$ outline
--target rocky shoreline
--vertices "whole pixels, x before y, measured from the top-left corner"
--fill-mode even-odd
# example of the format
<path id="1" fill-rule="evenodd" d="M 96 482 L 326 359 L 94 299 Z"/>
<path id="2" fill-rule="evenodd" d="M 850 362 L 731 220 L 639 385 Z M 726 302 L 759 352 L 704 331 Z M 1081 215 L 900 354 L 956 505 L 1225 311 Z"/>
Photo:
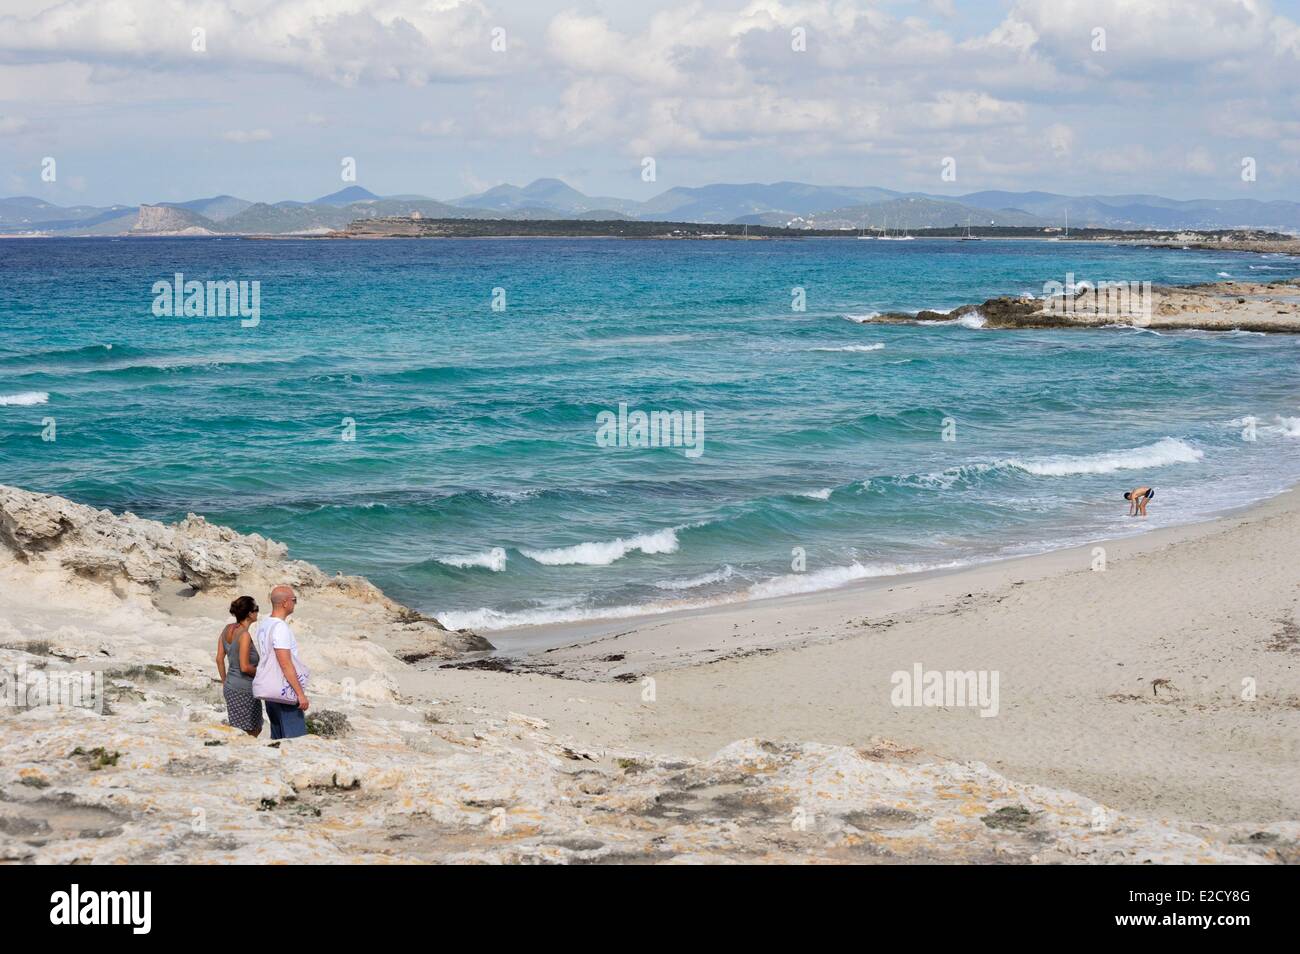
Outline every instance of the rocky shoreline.
<path id="1" fill-rule="evenodd" d="M 1246 282 L 1228 281 L 1184 287 L 1150 286 L 1150 314 L 1112 308 L 1106 294 L 1089 287 L 1073 295 L 1055 295 L 1044 298 L 999 296 L 979 304 L 967 304 L 944 313 L 925 309 L 916 313 L 890 312 L 874 316 L 866 323 L 903 324 L 922 322 L 957 322 L 969 316 L 988 329 L 1048 329 L 1109 327 L 1124 325 L 1162 330 L 1248 331 L 1266 333 L 1300 333 L 1300 278 L 1273 282 Z"/>
<path id="2" fill-rule="evenodd" d="M 184 602 L 207 608 L 240 593 L 262 593 L 281 581 L 322 602 L 363 607 L 368 613 L 382 645 L 397 654 L 444 658 L 493 648 L 489 641 L 469 631 L 449 631 L 438 622 L 388 598 L 368 580 L 357 576 L 329 575 L 312 564 L 287 558 L 287 546 L 256 534 L 244 535 L 193 514 L 170 526 L 129 513 L 117 515 L 60 498 L 0 485 L 0 545 L 11 560 L 33 573 L 98 585 L 123 601 L 153 603 L 173 610 Z"/>

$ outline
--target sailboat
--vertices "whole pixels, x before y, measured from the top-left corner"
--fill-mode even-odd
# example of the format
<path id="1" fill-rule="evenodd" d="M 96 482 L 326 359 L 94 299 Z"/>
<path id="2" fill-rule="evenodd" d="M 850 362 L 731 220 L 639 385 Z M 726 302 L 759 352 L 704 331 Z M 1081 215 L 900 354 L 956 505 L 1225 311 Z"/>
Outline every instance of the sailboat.
<path id="1" fill-rule="evenodd" d="M 868 226 L 863 228 L 856 237 L 858 240 L 875 240 L 877 236 L 866 234 L 869 227 L 869 223 Z"/>
<path id="2" fill-rule="evenodd" d="M 884 234 L 880 235 L 880 240 L 891 241 L 908 241 L 913 240 L 914 237 L 907 235 L 889 235 L 887 225 L 887 219 L 885 219 Z"/>
<path id="3" fill-rule="evenodd" d="M 968 216 L 967 230 L 965 235 L 960 238 L 960 241 L 977 241 L 981 240 L 980 237 L 972 236 L 970 224 L 970 216 Z"/>

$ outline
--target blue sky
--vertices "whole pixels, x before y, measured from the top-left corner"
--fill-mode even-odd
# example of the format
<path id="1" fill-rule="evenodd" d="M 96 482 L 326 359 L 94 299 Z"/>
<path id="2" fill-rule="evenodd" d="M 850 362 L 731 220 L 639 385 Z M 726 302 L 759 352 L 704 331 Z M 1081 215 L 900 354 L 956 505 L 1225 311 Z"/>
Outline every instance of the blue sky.
<path id="1" fill-rule="evenodd" d="M 342 187 L 341 159 L 355 157 L 359 183 L 375 191 L 454 198 L 500 182 L 556 176 L 591 194 L 644 198 L 675 185 L 788 179 L 952 194 L 989 189 L 1300 199 L 1300 15 L 1295 4 L 1249 0 L 1025 0 L 1010 2 L 818 0 L 691 3 L 686 0 L 509 0 L 0 0 L 0 195 L 34 194 L 60 204 L 171 201 L 225 192 L 256 200 L 313 197 Z M 44 157 L 57 159 L 57 181 L 40 180 Z M 656 182 L 641 180 L 643 158 L 655 158 Z M 1241 161 L 1255 159 L 1256 180 L 1242 181 Z M 953 158 L 956 180 L 943 179 L 944 159 Z M 504 30 L 504 49 L 493 50 L 494 30 Z"/>

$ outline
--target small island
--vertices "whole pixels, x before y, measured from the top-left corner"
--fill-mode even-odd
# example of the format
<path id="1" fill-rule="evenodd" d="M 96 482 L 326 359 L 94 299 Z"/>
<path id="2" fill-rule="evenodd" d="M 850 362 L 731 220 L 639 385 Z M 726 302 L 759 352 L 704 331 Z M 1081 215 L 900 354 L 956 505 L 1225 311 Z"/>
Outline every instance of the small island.
<path id="1" fill-rule="evenodd" d="M 430 218 L 418 215 L 358 218 L 344 228 L 319 235 L 326 239 L 440 238 L 618 238 L 672 240 L 753 240 L 779 238 L 876 238 L 879 229 L 823 229 L 729 223 L 710 223 L 598 219 Z M 1284 233 L 1254 229 L 1199 230 L 1194 232 L 1084 228 L 1066 234 L 1056 226 L 989 226 L 972 228 L 954 226 L 908 230 L 913 237 L 960 240 L 965 238 L 1113 242 L 1139 245 L 1268 252 L 1300 253 L 1300 240 Z"/>

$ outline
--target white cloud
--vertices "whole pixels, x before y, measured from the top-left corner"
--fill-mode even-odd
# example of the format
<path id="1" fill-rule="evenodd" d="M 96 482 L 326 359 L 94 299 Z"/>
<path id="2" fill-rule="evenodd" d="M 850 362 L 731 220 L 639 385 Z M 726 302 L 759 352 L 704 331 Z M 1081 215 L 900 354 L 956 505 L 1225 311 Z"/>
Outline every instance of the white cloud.
<path id="1" fill-rule="evenodd" d="M 0 51 L 82 62 L 129 62 L 155 69 L 214 69 L 251 67 L 297 71 L 350 86 L 373 79 L 422 85 L 434 79 L 485 76 L 502 68 L 508 59 L 490 53 L 491 27 L 485 6 L 474 0 L 127 0 L 67 0 L 30 14 L 0 16 Z M 195 28 L 205 30 L 206 52 L 195 52 L 191 45 Z"/>
<path id="2" fill-rule="evenodd" d="M 445 118 L 435 122 L 426 120 L 420 124 L 419 130 L 422 135 L 437 137 L 446 137 L 458 134 L 459 126 L 455 119 Z"/>
<path id="3" fill-rule="evenodd" d="M 983 92 L 946 90 L 938 93 L 932 101 L 920 105 L 920 109 L 913 113 L 910 123 L 923 128 L 943 130 L 1024 122 L 1026 118 L 1026 109 L 1022 104 L 1000 100 Z"/>
<path id="4" fill-rule="evenodd" d="M 1053 156 L 1059 159 L 1067 157 L 1073 152 L 1075 138 L 1073 130 L 1067 125 L 1060 123 L 1054 123 L 1045 130 L 1045 136 L 1047 144 Z"/>
<path id="5" fill-rule="evenodd" d="M 1207 149 L 1203 147 L 1197 147 L 1186 154 L 1185 166 L 1188 171 L 1198 174 L 1209 174 L 1215 172 L 1215 164 Z"/>
<path id="6" fill-rule="evenodd" d="M 0 101 L 31 103 L 36 100 L 43 104 L 81 104 L 111 101 L 134 101 L 155 99 L 166 95 L 166 91 L 140 78 L 123 78 L 117 71 L 85 63 L 61 62 L 0 63 Z"/>
<path id="7" fill-rule="evenodd" d="M 1113 149 L 1105 149 L 1094 152 L 1091 158 L 1092 165 L 1103 171 L 1122 174 L 1126 176 L 1144 174 L 1157 167 L 1157 159 L 1145 145 L 1133 144 Z"/>
<path id="8" fill-rule="evenodd" d="M 1024 122 L 1023 105 L 976 89 L 951 89 L 939 66 L 957 51 L 953 39 L 918 17 L 895 18 L 866 3 L 813 0 L 797 4 L 756 0 L 729 10 L 690 4 L 658 10 L 639 33 L 619 32 L 605 18 L 572 12 L 559 13 L 548 25 L 546 52 L 569 78 L 557 106 L 535 110 L 530 124 L 540 139 L 558 145 L 609 143 L 629 154 L 720 154 L 756 148 L 774 148 L 793 155 L 842 147 L 856 150 L 877 149 L 910 136 Z M 792 30 L 803 29 L 807 49 L 794 49 Z"/>
<path id="9" fill-rule="evenodd" d="M 1300 27 L 1266 0 L 1009 0 L 1006 6 L 872 0 L 643 0 L 644 5 L 607 3 L 608 16 L 571 0 L 531 0 L 526 12 L 503 0 L 5 0 L 0 18 L 0 115 L 30 117 L 23 135 L 63 148 L 93 137 L 102 162 L 119 154 L 144 156 L 160 118 L 184 117 L 241 144 L 265 141 L 277 130 L 277 152 L 311 165 L 310 149 L 356 154 L 359 139 L 394 166 L 406 163 L 414 134 L 445 139 L 450 149 L 427 149 L 403 169 L 433 168 L 448 188 L 471 162 L 486 186 L 502 175 L 581 164 L 598 178 L 653 154 L 701 180 L 819 175 L 826 180 L 937 188 L 938 158 L 956 156 L 965 188 L 1011 187 L 1036 174 L 1042 187 L 1065 189 L 1085 178 L 1153 190 L 1166 179 L 1199 184 L 1232 155 L 1268 155 L 1267 143 L 1291 152 L 1300 134 Z M 491 53 L 491 29 L 506 25 L 510 52 Z M 195 26 L 207 30 L 204 55 L 189 48 Z M 1092 51 L 1093 28 L 1107 30 L 1107 52 Z M 806 34 L 806 51 L 791 49 L 791 30 Z M 77 107 L 112 102 L 111 113 Z M 436 98 L 421 85 L 445 81 Z"/>
<path id="10" fill-rule="evenodd" d="M 273 139 L 272 134 L 268 129 L 261 128 L 250 130 L 232 130 L 223 134 L 222 139 L 234 143 L 249 143 L 267 141 Z"/>
<path id="11" fill-rule="evenodd" d="M 1274 15 L 1264 0 L 1018 0 L 996 32 L 1023 31 L 1024 36 L 1034 35 L 1033 48 L 1062 62 L 1101 62 L 1107 70 L 1147 75 L 1176 63 L 1192 69 L 1222 69 L 1225 63 L 1238 58 L 1272 57 L 1281 53 L 1293 43 L 1296 26 L 1286 18 Z M 1102 53 L 1093 49 L 1092 36 L 1096 27 L 1105 30 L 1106 48 Z"/>

